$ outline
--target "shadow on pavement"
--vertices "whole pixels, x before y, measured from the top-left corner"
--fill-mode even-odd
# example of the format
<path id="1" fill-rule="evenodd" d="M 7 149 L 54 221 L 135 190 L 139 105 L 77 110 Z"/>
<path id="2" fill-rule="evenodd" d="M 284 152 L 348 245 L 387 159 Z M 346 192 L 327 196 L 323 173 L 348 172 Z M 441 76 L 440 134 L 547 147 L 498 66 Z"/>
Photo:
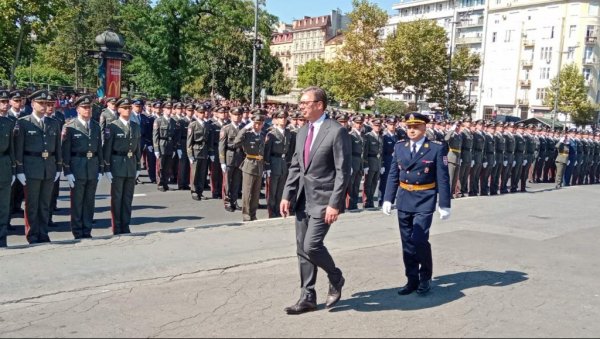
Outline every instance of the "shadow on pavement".
<path id="1" fill-rule="evenodd" d="M 471 288 L 486 286 L 499 287 L 506 286 L 522 282 L 528 279 L 527 274 L 523 272 L 513 271 L 500 272 L 488 271 L 474 271 L 470 272 L 464 272 L 441 276 L 434 278 L 432 282 L 432 288 L 428 295 L 421 296 L 414 293 L 407 296 L 399 296 L 397 293 L 399 287 L 363 292 L 353 294 L 351 299 L 342 299 L 338 305 L 329 312 L 338 312 L 352 310 L 363 312 L 383 311 L 392 310 L 415 310 L 431 308 L 455 301 L 465 296 L 464 291 Z"/>

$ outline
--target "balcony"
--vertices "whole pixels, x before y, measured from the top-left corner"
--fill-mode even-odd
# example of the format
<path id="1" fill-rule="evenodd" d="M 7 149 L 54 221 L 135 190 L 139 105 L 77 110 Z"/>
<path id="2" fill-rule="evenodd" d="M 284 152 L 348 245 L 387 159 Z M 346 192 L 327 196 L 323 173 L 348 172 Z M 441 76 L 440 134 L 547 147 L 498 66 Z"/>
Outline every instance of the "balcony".
<path id="1" fill-rule="evenodd" d="M 518 104 L 521 106 L 529 106 L 529 100 L 527 99 L 518 99 Z"/>
<path id="2" fill-rule="evenodd" d="M 484 20 L 485 19 L 481 18 L 480 19 L 472 21 L 471 20 L 461 21 L 458 22 L 457 25 L 458 28 L 465 28 L 478 27 L 482 27 L 484 24 Z"/>
<path id="3" fill-rule="evenodd" d="M 532 68 L 533 66 L 533 60 L 529 59 L 525 59 L 521 61 L 521 64 L 523 68 Z"/>
<path id="4" fill-rule="evenodd" d="M 535 45 L 535 41 L 533 40 L 524 40 L 523 43 L 523 47 L 526 48 L 533 48 Z"/>
<path id="5" fill-rule="evenodd" d="M 462 37 L 456 39 L 456 45 L 473 44 L 478 44 L 482 43 L 482 37 Z"/>
<path id="6" fill-rule="evenodd" d="M 585 39 L 585 44 L 596 44 L 597 42 L 597 37 L 595 36 L 587 36 Z"/>
<path id="7" fill-rule="evenodd" d="M 585 58 L 582 63 L 583 63 L 584 66 L 597 66 L 598 64 L 595 57 L 590 57 L 592 58 Z"/>
<path id="8" fill-rule="evenodd" d="M 531 87 L 531 80 L 519 80 L 519 83 L 521 87 Z"/>

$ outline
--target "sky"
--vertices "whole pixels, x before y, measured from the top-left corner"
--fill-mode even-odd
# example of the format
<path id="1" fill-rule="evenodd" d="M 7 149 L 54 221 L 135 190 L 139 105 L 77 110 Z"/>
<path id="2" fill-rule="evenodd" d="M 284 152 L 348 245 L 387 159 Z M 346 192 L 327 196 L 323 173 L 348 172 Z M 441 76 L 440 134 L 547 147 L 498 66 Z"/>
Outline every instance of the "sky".
<path id="1" fill-rule="evenodd" d="M 352 7 L 352 0 L 266 0 L 266 8 L 268 12 L 279 17 L 280 21 L 291 24 L 294 19 L 299 19 L 305 16 L 316 16 L 327 15 L 331 13 L 331 10 L 338 9 L 338 8 L 345 14 L 351 11 Z M 400 0 L 371 0 L 371 2 L 376 4 L 381 8 L 392 14 L 392 5 L 401 2 Z"/>

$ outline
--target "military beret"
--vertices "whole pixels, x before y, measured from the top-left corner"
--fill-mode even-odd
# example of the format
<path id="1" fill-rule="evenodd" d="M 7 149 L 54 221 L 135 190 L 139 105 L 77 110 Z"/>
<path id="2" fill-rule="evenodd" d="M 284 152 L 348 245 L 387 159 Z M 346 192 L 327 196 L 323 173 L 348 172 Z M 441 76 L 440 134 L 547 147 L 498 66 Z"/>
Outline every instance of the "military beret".
<path id="1" fill-rule="evenodd" d="M 15 90 L 11 92 L 10 93 L 10 99 L 14 99 L 18 100 L 23 99 L 24 95 L 22 91 L 20 90 Z"/>
<path id="2" fill-rule="evenodd" d="M 91 105 L 93 101 L 92 97 L 88 95 L 83 95 L 85 96 L 81 96 L 74 102 L 74 106 L 76 107 L 81 106 L 89 106 Z"/>
<path id="3" fill-rule="evenodd" d="M 35 101 L 46 101 L 48 97 L 48 92 L 45 90 L 38 90 L 30 95 L 29 98 L 30 100 Z"/>
<path id="4" fill-rule="evenodd" d="M 189 103 L 185 105 L 185 109 L 188 110 L 194 110 L 196 107 L 196 105 L 192 103 Z"/>
<path id="5" fill-rule="evenodd" d="M 7 90 L 0 90 L 0 101 L 5 101 L 9 100 L 10 96 L 10 92 Z"/>
<path id="6" fill-rule="evenodd" d="M 115 103 L 117 102 L 117 98 L 115 97 L 110 97 L 106 98 L 105 102 L 108 103 Z"/>
<path id="7" fill-rule="evenodd" d="M 420 113 L 414 112 L 416 113 L 409 113 L 405 115 L 405 120 L 406 124 L 426 124 L 430 122 L 430 121 L 429 117 Z"/>
<path id="8" fill-rule="evenodd" d="M 265 116 L 262 114 L 256 114 L 252 116 L 251 120 L 254 122 L 264 122 L 265 120 Z"/>
<path id="9" fill-rule="evenodd" d="M 243 107 L 234 107 L 230 112 L 230 114 L 235 115 L 240 115 L 242 114 L 244 110 Z"/>
<path id="10" fill-rule="evenodd" d="M 132 104 L 132 100 L 129 98 L 122 98 L 118 100 L 115 105 L 117 106 L 115 107 L 130 107 Z"/>

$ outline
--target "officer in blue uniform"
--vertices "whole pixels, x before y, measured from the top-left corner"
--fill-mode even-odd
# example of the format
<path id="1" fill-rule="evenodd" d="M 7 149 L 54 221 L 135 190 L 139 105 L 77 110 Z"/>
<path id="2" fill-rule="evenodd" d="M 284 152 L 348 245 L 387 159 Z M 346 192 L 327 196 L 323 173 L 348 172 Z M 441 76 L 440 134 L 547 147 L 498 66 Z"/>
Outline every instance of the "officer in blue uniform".
<path id="1" fill-rule="evenodd" d="M 431 247 L 428 240 L 430 227 L 439 197 L 438 211 L 442 220 L 448 219 L 450 215 L 450 205 L 451 197 L 447 157 L 448 147 L 443 142 L 427 140 L 426 135 L 426 124 L 430 121 L 427 116 L 417 113 L 410 113 L 405 117 L 407 128 L 407 140 L 396 143 L 386 189 L 382 211 L 387 215 L 391 214 L 392 202 L 396 201 L 403 253 L 403 259 L 408 283 L 397 292 L 401 295 L 408 295 L 415 291 L 419 294 L 426 294 L 431 289 L 432 265 Z"/>
<path id="2" fill-rule="evenodd" d="M 381 175 L 379 183 L 379 192 L 380 190 L 378 205 L 380 207 L 382 206 L 387 182 L 387 178 L 389 174 L 390 170 L 390 166 L 392 162 L 395 144 L 397 143 L 398 139 L 396 132 L 396 120 L 393 116 L 386 119 L 386 129 L 382 135 L 383 140 L 382 153 L 382 164 Z"/>

